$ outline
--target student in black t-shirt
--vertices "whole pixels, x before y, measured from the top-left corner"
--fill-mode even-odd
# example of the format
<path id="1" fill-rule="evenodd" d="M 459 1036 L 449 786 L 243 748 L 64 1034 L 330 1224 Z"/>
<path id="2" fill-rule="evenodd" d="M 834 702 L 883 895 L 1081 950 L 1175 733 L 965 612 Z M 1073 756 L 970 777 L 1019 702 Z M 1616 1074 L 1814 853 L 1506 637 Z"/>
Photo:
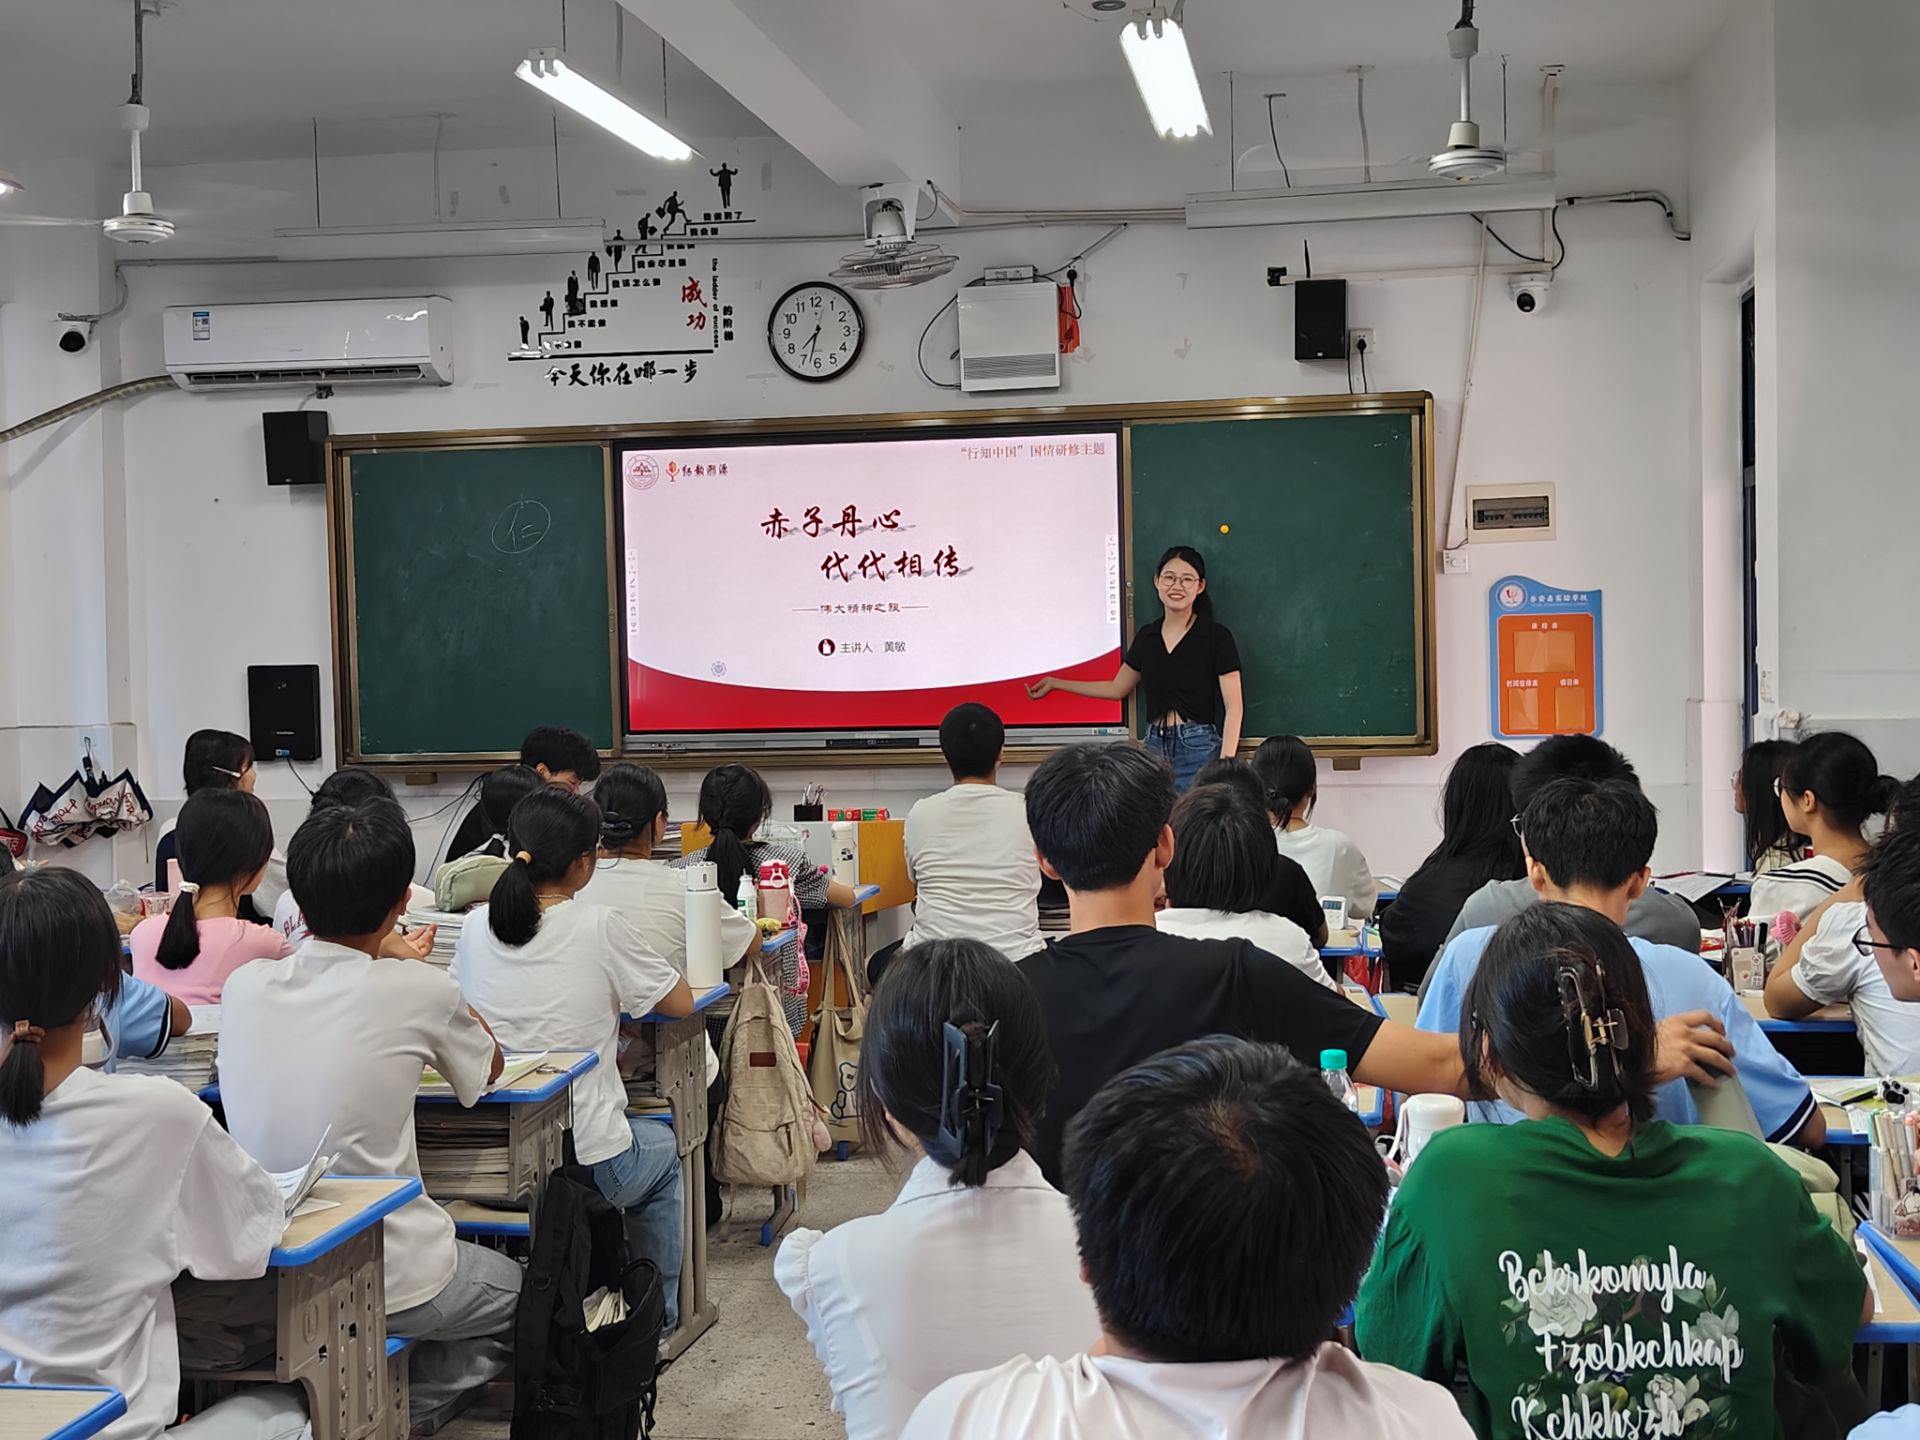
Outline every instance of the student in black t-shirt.
<path id="1" fill-rule="evenodd" d="M 1240 657 L 1231 631 L 1216 622 L 1207 592 L 1205 559 L 1191 546 L 1178 545 L 1166 549 L 1156 567 L 1154 582 L 1164 610 L 1162 619 L 1142 626 L 1134 636 L 1113 679 L 1103 682 L 1074 681 L 1048 675 L 1027 688 L 1036 701 L 1056 690 L 1093 698 L 1123 700 L 1145 683 L 1144 709 L 1150 720 L 1145 745 L 1172 765 L 1176 793 L 1185 793 L 1199 768 L 1221 755 L 1234 756 L 1239 745 L 1243 711 Z"/>
<path id="2" fill-rule="evenodd" d="M 1317 1066 L 1322 1049 L 1345 1049 L 1351 1072 L 1363 1082 L 1403 1091 L 1462 1093 L 1462 1062 L 1456 1041 L 1386 1021 L 1244 940 L 1199 940 L 1161 934 L 1154 929 L 1154 902 L 1175 847 L 1169 819 L 1175 798 L 1167 768 L 1140 745 L 1123 743 L 1075 745 L 1055 753 L 1037 769 L 1026 789 L 1027 816 L 1043 871 L 1062 880 L 1070 894 L 1071 934 L 1022 961 L 1022 970 L 1041 1000 L 1058 1071 L 1033 1152 L 1050 1181 L 1059 1182 L 1062 1132 L 1105 1081 L 1153 1054 L 1200 1037 L 1219 1033 L 1282 1045 L 1304 1063 Z"/>

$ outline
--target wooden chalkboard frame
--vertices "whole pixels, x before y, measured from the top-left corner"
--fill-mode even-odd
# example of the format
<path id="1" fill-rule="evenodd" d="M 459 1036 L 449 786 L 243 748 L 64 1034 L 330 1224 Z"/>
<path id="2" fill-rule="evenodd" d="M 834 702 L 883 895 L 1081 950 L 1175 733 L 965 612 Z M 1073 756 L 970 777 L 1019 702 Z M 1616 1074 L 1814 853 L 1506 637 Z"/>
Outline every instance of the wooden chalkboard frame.
<path id="1" fill-rule="evenodd" d="M 607 468 L 610 601 L 618 611 L 620 520 L 612 456 L 620 445 L 679 437 L 742 437 L 765 433 L 829 436 L 837 432 L 927 432 L 1087 424 L 1117 424 L 1121 431 L 1124 526 L 1122 556 L 1132 555 L 1132 426 L 1134 422 L 1279 419 L 1337 415 L 1405 415 L 1412 421 L 1413 565 L 1417 640 L 1416 726 L 1409 734 L 1385 736 L 1306 736 L 1316 753 L 1335 760 L 1431 755 L 1437 752 L 1434 469 L 1434 401 L 1429 391 L 1328 395 L 891 413 L 453 431 L 389 432 L 334 436 L 326 444 L 330 574 L 333 593 L 336 745 L 343 762 L 413 770 L 479 770 L 516 758 L 513 754 L 365 755 L 357 753 L 350 558 L 342 497 L 352 455 L 405 449 L 432 450 L 596 443 L 604 448 Z M 759 748 L 734 754 L 705 749 L 681 755 L 648 754 L 648 763 L 663 769 L 702 769 L 734 759 L 759 765 L 803 765 L 811 769 L 870 768 L 877 764 L 944 764 L 936 747 L 903 745 L 843 751 L 813 747 Z M 611 759 L 621 754 L 625 735 L 620 627 L 616 621 L 610 643 L 615 715 Z M 1055 747 L 1024 746 L 1008 750 L 1010 763 L 1037 763 Z M 1134 625 L 1134 579 L 1129 569 L 1124 586 L 1129 629 Z M 1138 730 L 1137 695 L 1128 707 L 1133 729 Z M 1257 745 L 1264 736 L 1246 735 L 1243 752 Z"/>
<path id="2" fill-rule="evenodd" d="M 518 751 L 373 753 L 361 750 L 358 632 L 353 562 L 352 463 L 355 456 L 412 451 L 498 450 L 556 443 L 554 432 L 507 434 L 458 433 L 344 436 L 329 440 L 325 452 L 334 681 L 336 750 L 342 764 L 420 771 L 430 769 L 489 769 L 518 760 Z M 578 443 L 601 450 L 608 600 L 612 747 L 599 753 L 605 759 L 618 759 L 623 752 L 624 725 L 619 626 L 621 534 L 611 445 L 592 437 Z"/>

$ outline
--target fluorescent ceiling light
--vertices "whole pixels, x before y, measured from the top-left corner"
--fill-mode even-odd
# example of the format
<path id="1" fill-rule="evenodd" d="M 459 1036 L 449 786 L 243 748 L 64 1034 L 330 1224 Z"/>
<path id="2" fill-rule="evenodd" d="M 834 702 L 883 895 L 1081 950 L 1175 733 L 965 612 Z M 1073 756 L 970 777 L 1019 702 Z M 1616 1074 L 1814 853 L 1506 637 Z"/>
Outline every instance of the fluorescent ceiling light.
<path id="1" fill-rule="evenodd" d="M 606 240 L 604 220 L 590 219 L 563 222 L 538 220 L 325 228 L 275 231 L 276 251 L 281 260 L 333 260 L 583 253 L 600 249 Z"/>
<path id="2" fill-rule="evenodd" d="M 1141 20 L 1124 25 L 1121 34 L 1122 49 L 1155 129 L 1165 138 L 1189 138 L 1202 132 L 1212 134 L 1210 121 L 1180 22 L 1158 5 Z"/>
<path id="3" fill-rule="evenodd" d="M 554 48 L 533 49 L 516 69 L 515 74 L 548 96 L 649 155 L 662 160 L 683 161 L 697 153 L 691 147 L 644 114 L 614 90 L 585 74 L 564 52 Z"/>
<path id="4" fill-rule="evenodd" d="M 1477 214 L 1551 211 L 1557 203 L 1551 174 L 1518 179 L 1486 180 L 1471 184 L 1432 179 L 1357 185 L 1341 185 L 1261 191 L 1218 192 L 1187 197 L 1185 222 L 1190 229 Z"/>
<path id="5" fill-rule="evenodd" d="M 0 170 L 0 197 L 9 196 L 20 192 L 23 188 L 21 182 L 8 171 Z"/>

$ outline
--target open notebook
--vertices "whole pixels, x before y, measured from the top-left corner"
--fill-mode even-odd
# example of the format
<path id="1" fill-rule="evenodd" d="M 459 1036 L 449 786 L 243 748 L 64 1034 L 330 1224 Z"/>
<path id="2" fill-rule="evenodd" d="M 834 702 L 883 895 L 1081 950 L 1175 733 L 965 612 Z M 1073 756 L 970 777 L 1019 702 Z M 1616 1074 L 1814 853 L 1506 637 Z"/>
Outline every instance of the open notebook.
<path id="1" fill-rule="evenodd" d="M 514 1088 L 522 1081 L 545 1065 L 551 1051 L 542 1051 L 535 1053 L 507 1053 L 504 1057 L 504 1066 L 500 1076 L 485 1088 L 489 1091 Z M 451 1082 L 432 1067 L 424 1067 L 419 1093 L 427 1095 L 451 1095 L 455 1093 Z"/>
<path id="2" fill-rule="evenodd" d="M 322 1136 L 309 1162 L 302 1169 L 279 1172 L 268 1172 L 282 1195 L 287 1222 L 337 1206 L 337 1202 L 313 1198 L 311 1193 L 317 1183 L 338 1160 L 338 1154 L 325 1151 L 331 1132 L 330 1125 Z"/>

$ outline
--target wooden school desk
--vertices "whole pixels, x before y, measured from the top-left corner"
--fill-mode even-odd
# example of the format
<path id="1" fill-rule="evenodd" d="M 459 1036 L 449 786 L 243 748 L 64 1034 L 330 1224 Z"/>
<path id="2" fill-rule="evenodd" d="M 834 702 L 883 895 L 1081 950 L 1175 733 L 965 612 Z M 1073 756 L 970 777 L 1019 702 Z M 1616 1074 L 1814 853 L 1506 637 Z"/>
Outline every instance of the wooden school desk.
<path id="1" fill-rule="evenodd" d="M 710 1126 L 707 1099 L 705 1012 L 731 990 L 723 983 L 695 994 L 695 1013 L 678 1019 L 654 1012 L 635 1018 L 651 1027 L 656 1080 L 661 1097 L 668 1102 L 669 1111 L 649 1117 L 670 1122 L 678 1149 L 683 1203 L 683 1255 L 679 1288 L 680 1312 L 678 1328 L 665 1338 L 665 1359 L 676 1359 L 717 1321 L 717 1309 L 708 1295 L 708 1267 L 705 1166 Z"/>
<path id="2" fill-rule="evenodd" d="M 412 1177 L 325 1177 L 315 1186 L 313 1197 L 336 1205 L 293 1221 L 269 1257 L 267 1275 L 257 1283 L 273 1287 L 276 1340 L 272 1356 L 240 1370 L 191 1373 L 182 1377 L 199 1382 L 197 1399 L 202 1405 L 249 1382 L 299 1383 L 306 1393 L 314 1440 L 364 1440 L 388 1434 L 394 1426 L 388 1372 L 382 1219 L 422 1193 L 420 1182 Z"/>
<path id="3" fill-rule="evenodd" d="M 599 1063 L 594 1051 L 552 1051 L 541 1068 L 509 1087 L 487 1090 L 472 1109 L 461 1107 L 451 1088 L 422 1089 L 417 1101 L 416 1128 L 445 1131 L 498 1124 L 500 1111 L 489 1107 L 506 1106 L 508 1163 L 507 1180 L 496 1185 L 435 1186 L 434 1200 L 467 1203 L 448 1207 L 462 1235 L 530 1235 L 546 1178 L 562 1164 L 573 1082 Z"/>
<path id="4" fill-rule="evenodd" d="M 1856 1034 L 1856 1027 L 1850 1006 L 1844 1003 L 1827 1006 L 1802 1019 L 1777 1019 L 1768 1013 L 1762 995 L 1754 991 L 1741 991 L 1740 998 L 1761 1029 L 1770 1034 Z"/>
<path id="5" fill-rule="evenodd" d="M 0 1440 L 82 1440 L 96 1434 L 127 1411 L 127 1401 L 118 1391 L 104 1387 L 0 1385 Z"/>

